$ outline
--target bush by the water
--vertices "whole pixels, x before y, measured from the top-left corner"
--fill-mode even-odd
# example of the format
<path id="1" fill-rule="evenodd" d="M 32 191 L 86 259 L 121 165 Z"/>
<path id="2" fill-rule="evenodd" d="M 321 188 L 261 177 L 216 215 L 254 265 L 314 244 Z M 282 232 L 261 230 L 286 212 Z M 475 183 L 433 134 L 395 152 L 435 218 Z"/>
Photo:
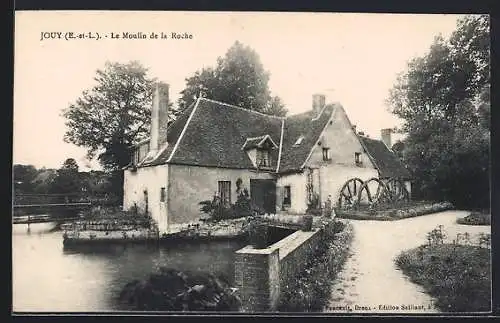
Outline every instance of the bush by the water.
<path id="1" fill-rule="evenodd" d="M 471 225 L 491 225 L 491 216 L 489 213 L 481 212 L 472 212 L 471 214 L 463 218 L 456 219 L 458 224 Z"/>
<path id="2" fill-rule="evenodd" d="M 452 244 L 433 244 L 423 246 L 403 252 L 395 260 L 398 267 L 414 282 L 423 286 L 429 294 L 437 299 L 436 306 L 444 312 L 470 312 L 489 311 L 491 299 L 490 286 L 491 282 L 490 261 L 490 249 L 476 246 Z"/>
<path id="3" fill-rule="evenodd" d="M 347 257 L 348 252 L 353 236 L 353 229 L 351 224 L 336 221 L 332 231 L 333 235 L 324 239 L 319 245 L 303 271 L 298 276 L 296 280 L 296 284 L 283 290 L 278 310 L 282 312 L 319 312 L 323 310 L 329 299 L 331 287 L 335 278 L 340 271 Z"/>
<path id="4" fill-rule="evenodd" d="M 136 280 L 129 283 L 124 287 L 119 297 L 120 302 L 129 309 L 144 311 L 238 311 L 240 307 L 240 301 L 235 292 L 224 279 L 211 274 L 190 272 L 182 272 L 177 270 L 166 268 L 161 268 L 158 272 L 150 274 L 148 278 L 142 281 Z"/>
<path id="5" fill-rule="evenodd" d="M 217 221 L 237 218 L 251 216 L 257 211 L 251 202 L 248 190 L 241 186 L 241 179 L 238 179 L 237 183 L 237 199 L 235 203 L 227 206 L 218 195 L 214 195 L 211 200 L 205 200 L 200 202 L 199 205 L 201 205 L 200 211 L 208 215 L 209 220 L 216 222 Z"/>

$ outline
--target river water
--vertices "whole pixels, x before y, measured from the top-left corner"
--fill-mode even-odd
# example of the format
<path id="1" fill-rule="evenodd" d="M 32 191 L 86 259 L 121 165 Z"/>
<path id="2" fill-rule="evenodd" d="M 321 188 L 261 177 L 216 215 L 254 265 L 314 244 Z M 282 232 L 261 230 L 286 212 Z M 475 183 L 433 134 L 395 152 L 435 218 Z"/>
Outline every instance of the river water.
<path id="1" fill-rule="evenodd" d="M 13 225 L 12 246 L 12 270 L 13 312 L 84 312 L 126 310 L 118 304 L 116 299 L 124 285 L 132 280 L 145 278 L 159 267 L 163 266 L 184 271 L 202 271 L 224 276 L 230 283 L 234 283 L 234 251 L 244 246 L 244 241 L 223 241 L 204 243 L 178 243 L 174 245 L 111 245 L 73 248 L 69 249 L 63 247 L 62 231 L 54 231 L 55 223 L 30 224 L 30 233 L 27 232 L 27 225 Z"/>

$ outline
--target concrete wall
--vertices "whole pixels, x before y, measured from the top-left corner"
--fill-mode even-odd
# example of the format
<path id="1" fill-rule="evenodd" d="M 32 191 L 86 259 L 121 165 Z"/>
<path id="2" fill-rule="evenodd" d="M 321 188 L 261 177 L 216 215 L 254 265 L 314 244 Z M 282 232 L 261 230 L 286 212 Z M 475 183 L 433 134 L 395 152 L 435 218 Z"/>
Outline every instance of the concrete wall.
<path id="1" fill-rule="evenodd" d="M 290 186 L 291 194 L 291 204 L 290 208 L 286 210 L 289 213 L 304 214 L 307 208 L 307 194 L 306 183 L 307 179 L 306 177 L 306 173 L 298 173 L 294 174 L 280 176 L 277 180 L 277 187 L 281 187 Z M 279 196 L 276 198 L 280 198 Z"/>
<path id="2" fill-rule="evenodd" d="M 175 165 L 171 164 L 169 167 L 169 183 L 168 194 L 169 216 L 169 224 L 176 224 L 187 223 L 199 220 L 201 215 L 199 202 L 206 200 L 211 200 L 218 191 L 218 181 L 231 181 L 231 203 L 235 202 L 237 197 L 236 190 L 236 182 L 239 177 L 243 180 L 242 186 L 248 189 L 250 194 L 250 179 L 273 179 L 275 175 L 263 172 L 258 172 L 242 169 L 233 169 L 209 167 L 204 167 L 184 165 Z"/>
<path id="3" fill-rule="evenodd" d="M 136 204 L 141 212 L 145 212 L 145 200 L 144 191 L 147 190 L 148 202 L 148 211 L 157 223 L 160 233 L 168 231 L 168 214 L 166 202 L 161 205 L 160 200 L 161 188 L 163 187 L 167 189 L 166 195 L 168 196 L 168 165 L 155 166 L 139 168 L 134 172 L 130 170 L 124 170 L 124 197 L 123 206 L 124 210 L 128 210 Z"/>

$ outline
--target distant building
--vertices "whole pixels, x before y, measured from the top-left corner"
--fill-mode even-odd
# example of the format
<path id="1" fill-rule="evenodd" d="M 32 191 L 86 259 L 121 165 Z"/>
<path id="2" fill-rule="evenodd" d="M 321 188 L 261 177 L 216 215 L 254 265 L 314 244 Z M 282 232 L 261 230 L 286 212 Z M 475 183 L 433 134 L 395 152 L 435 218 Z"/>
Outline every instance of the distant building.
<path id="1" fill-rule="evenodd" d="M 349 120 L 343 108 L 339 103 L 325 104 L 325 96 L 321 94 L 313 95 L 312 109 L 307 112 L 283 118 L 268 115 L 200 97 L 168 126 L 168 86 L 157 86 L 154 97 L 150 138 L 133 147 L 132 163 L 124 169 L 124 209 L 129 209 L 135 205 L 143 211 L 147 210 L 157 222 L 161 232 L 165 232 L 176 225 L 198 220 L 201 216 L 199 202 L 211 199 L 216 193 L 227 205 L 236 201 L 236 180 L 241 179 L 244 187 L 248 188 L 253 203 L 270 213 L 283 212 L 294 214 L 304 213 L 313 194 L 318 197 L 320 203 L 325 202 L 329 196 L 334 203 L 338 200 L 341 188 L 345 182 L 354 177 L 364 180 L 374 177 L 394 177 L 409 179 L 409 173 L 390 149 L 390 130 L 382 130 L 382 141 L 359 135 Z"/>

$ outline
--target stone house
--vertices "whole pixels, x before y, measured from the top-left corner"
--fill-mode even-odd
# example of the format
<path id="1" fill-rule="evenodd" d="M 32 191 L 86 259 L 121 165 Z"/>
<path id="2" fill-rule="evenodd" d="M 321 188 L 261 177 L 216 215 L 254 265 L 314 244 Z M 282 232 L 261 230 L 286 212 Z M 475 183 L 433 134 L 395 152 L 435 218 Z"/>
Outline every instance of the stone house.
<path id="1" fill-rule="evenodd" d="M 240 181 L 249 192 L 252 202 L 267 212 L 273 213 L 304 214 L 310 200 L 314 197 L 321 203 L 325 202 L 329 195 L 334 203 L 339 198 L 340 190 L 344 183 L 354 176 L 363 180 L 375 177 L 396 177 L 408 179 L 410 175 L 390 149 L 390 129 L 382 130 L 382 141 L 368 138 L 357 133 L 340 103 L 325 104 L 325 95 L 313 94 L 312 110 L 283 118 L 264 114 L 200 97 L 168 126 L 168 85 L 157 86 L 154 95 L 150 137 L 132 148 L 133 156 L 131 164 L 124 168 L 124 209 L 129 209 L 135 205 L 141 210 L 149 212 L 157 222 L 161 232 L 167 232 L 179 224 L 197 221 L 201 215 L 199 202 L 212 199 L 215 193 L 227 204 L 235 203 L 237 197 L 236 182 Z"/>

